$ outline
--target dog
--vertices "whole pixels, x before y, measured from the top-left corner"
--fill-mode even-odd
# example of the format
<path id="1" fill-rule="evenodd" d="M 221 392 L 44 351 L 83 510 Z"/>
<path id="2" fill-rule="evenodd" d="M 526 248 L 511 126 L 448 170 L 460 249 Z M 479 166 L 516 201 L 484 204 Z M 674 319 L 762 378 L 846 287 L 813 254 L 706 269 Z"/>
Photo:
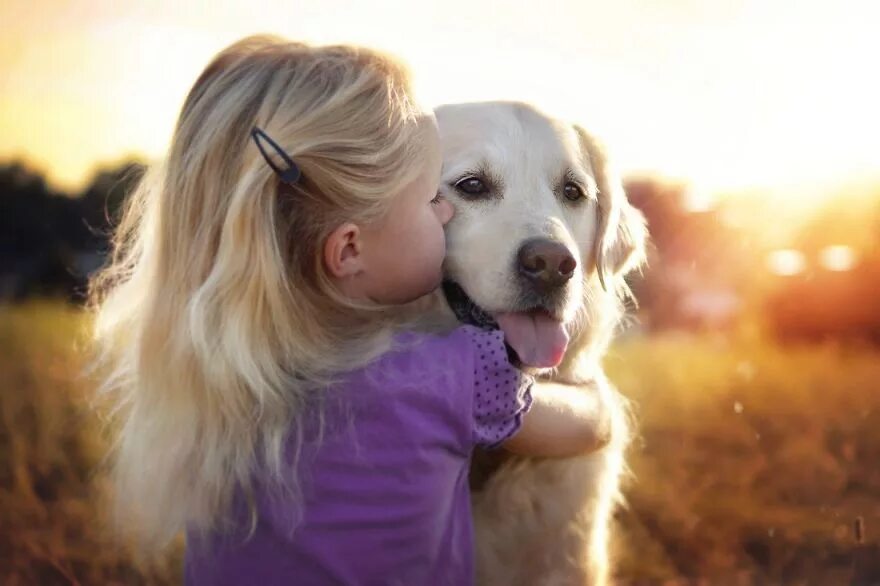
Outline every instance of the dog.
<path id="1" fill-rule="evenodd" d="M 620 179 L 599 141 L 582 128 L 547 115 L 530 105 L 511 101 L 445 105 L 435 109 L 444 154 L 440 193 L 452 202 L 457 212 L 447 227 L 447 255 L 443 293 L 446 315 L 454 314 L 458 322 L 504 329 L 508 343 L 523 363 L 548 366 L 535 372 L 539 378 L 581 386 L 585 392 L 594 393 L 611 415 L 611 441 L 597 452 L 573 458 L 541 459 L 517 457 L 500 451 L 476 455 L 472 467 L 472 500 L 475 528 L 478 584 L 488 585 L 607 584 L 610 578 L 609 532 L 614 508 L 621 502 L 619 484 L 625 469 L 624 453 L 631 434 L 626 400 L 605 379 L 599 361 L 624 314 L 624 302 L 629 292 L 623 276 L 642 265 L 647 233 L 644 217 L 627 201 Z"/>

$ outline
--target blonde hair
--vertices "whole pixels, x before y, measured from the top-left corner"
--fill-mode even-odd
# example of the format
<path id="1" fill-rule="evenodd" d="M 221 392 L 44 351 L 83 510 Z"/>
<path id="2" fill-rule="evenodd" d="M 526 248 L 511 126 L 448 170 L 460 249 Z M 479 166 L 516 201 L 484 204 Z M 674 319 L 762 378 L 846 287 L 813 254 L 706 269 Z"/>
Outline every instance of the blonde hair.
<path id="1" fill-rule="evenodd" d="M 279 487 L 290 481 L 285 447 L 311 400 L 334 373 L 367 363 L 388 347 L 387 307 L 356 305 L 339 294 L 325 273 L 321 255 L 326 235 L 343 221 L 368 222 L 387 214 L 390 196 L 415 178 L 424 154 L 418 137 L 421 111 L 413 99 L 407 72 L 395 59 L 372 50 L 347 46 L 314 47 L 269 36 L 248 37 L 221 51 L 201 74 L 185 100 L 165 163 L 150 170 L 129 201 L 115 233 L 109 262 L 90 282 L 90 306 L 94 313 L 95 368 L 101 372 L 101 394 L 109 398 L 119 426 L 113 468 L 118 518 L 148 550 L 164 546 L 184 527 L 208 530 L 218 526 L 237 486 L 249 488 L 258 469 Z M 266 131 L 300 167 L 304 178 L 294 186 L 282 184 L 251 141 L 250 132 L 255 125 Z"/>

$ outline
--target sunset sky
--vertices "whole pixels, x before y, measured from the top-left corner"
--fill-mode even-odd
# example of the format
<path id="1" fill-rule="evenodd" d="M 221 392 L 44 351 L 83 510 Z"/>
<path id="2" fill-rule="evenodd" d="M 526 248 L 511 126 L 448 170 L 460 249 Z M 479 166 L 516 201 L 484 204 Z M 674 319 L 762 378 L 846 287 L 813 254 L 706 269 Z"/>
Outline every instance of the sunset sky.
<path id="1" fill-rule="evenodd" d="M 345 41 L 375 46 L 397 53 L 411 65 L 423 97 L 431 104 L 466 100 L 515 99 L 530 101 L 552 113 L 584 124 L 606 138 L 626 171 L 658 173 L 688 180 L 707 193 L 736 189 L 815 185 L 874 176 L 880 171 L 880 80 L 877 71 L 880 48 L 880 3 L 869 1 L 566 0 L 447 0 L 443 2 L 300 0 L 261 2 L 189 2 L 4 0 L 0 6 L 0 160 L 25 156 L 61 187 L 76 188 L 88 179 L 96 164 L 116 162 L 129 155 L 160 157 L 166 147 L 183 96 L 213 53 L 246 34 L 269 32 L 317 42 Z"/>

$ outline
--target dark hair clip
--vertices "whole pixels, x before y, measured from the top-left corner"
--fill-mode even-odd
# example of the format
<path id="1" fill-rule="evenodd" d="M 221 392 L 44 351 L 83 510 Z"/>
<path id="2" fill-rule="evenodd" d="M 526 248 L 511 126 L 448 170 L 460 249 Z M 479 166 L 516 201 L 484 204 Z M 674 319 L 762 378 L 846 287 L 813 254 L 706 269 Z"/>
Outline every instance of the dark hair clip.
<path id="1" fill-rule="evenodd" d="M 281 180 L 292 185 L 297 183 L 301 177 L 301 172 L 299 168 L 283 149 L 262 130 L 255 126 L 252 130 L 251 135 L 258 148 L 269 166 L 278 174 Z M 263 146 L 260 139 L 264 139 L 277 153 L 287 165 L 288 169 L 282 169 L 276 165 Z"/>

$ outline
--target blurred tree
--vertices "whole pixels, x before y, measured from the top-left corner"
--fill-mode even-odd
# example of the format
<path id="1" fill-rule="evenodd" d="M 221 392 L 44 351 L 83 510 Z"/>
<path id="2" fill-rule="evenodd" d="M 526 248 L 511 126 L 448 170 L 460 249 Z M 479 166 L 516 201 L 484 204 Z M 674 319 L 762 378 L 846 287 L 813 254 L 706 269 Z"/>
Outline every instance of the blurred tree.
<path id="1" fill-rule="evenodd" d="M 752 272 L 754 257 L 747 240 L 725 221 L 724 209 L 716 206 L 688 209 L 689 195 L 685 186 L 646 179 L 626 181 L 625 187 L 629 200 L 646 216 L 650 235 L 647 269 L 643 278 L 632 283 L 639 304 L 643 323 L 652 330 L 682 327 L 694 328 L 731 326 L 739 310 Z"/>
<path id="2" fill-rule="evenodd" d="M 36 295 L 82 298 L 88 274 L 101 264 L 111 226 L 116 219 L 122 202 L 142 175 L 144 166 L 136 162 L 127 162 L 113 168 L 99 171 L 89 187 L 77 198 L 50 189 L 42 175 L 18 161 L 0 165 L 0 299 L 17 300 Z"/>

